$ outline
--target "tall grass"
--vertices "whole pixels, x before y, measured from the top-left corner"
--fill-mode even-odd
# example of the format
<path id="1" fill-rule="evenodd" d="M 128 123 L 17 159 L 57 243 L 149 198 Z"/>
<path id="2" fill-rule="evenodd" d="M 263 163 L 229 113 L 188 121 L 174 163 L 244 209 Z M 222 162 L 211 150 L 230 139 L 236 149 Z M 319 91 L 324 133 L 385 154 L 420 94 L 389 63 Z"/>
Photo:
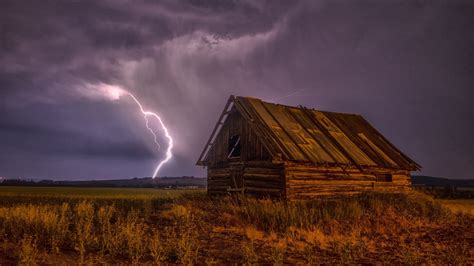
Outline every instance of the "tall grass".
<path id="1" fill-rule="evenodd" d="M 3 254 L 13 253 L 17 262 L 29 265 L 38 262 L 38 258 L 47 254 L 53 256 L 72 256 L 81 264 L 100 262 L 134 264 L 154 263 L 158 265 L 171 263 L 188 264 L 226 264 L 234 262 L 273 264 L 277 265 L 298 263 L 319 264 L 345 264 L 378 262 L 366 259 L 386 248 L 378 243 L 386 241 L 396 243 L 391 252 L 395 252 L 399 259 L 393 262 L 412 264 L 432 262 L 410 241 L 421 231 L 427 228 L 438 228 L 450 230 L 453 226 L 472 234 L 472 217 L 455 215 L 429 197 L 419 193 L 399 194 L 367 194 L 336 199 L 321 199 L 309 201 L 290 202 L 241 196 L 210 199 L 203 195 L 193 195 L 166 200 L 153 198 L 147 199 L 130 197 L 115 199 L 95 197 L 41 197 L 35 194 L 33 202 L 31 195 L 17 196 L 18 200 L 14 201 L 14 195 L 0 196 L 0 235 Z M 468 257 L 472 249 L 468 239 L 460 243 L 438 244 L 437 248 L 449 255 L 437 256 L 442 262 L 455 261 L 462 264 L 470 262 Z M 230 244 L 224 241 L 235 241 Z M 211 251 L 221 248 L 218 252 Z"/>
<path id="2" fill-rule="evenodd" d="M 58 246 L 61 245 L 65 238 L 70 221 L 69 214 L 69 205 L 66 203 L 59 207 L 53 206 L 22 205 L 8 208 L 4 207 L 0 207 L 0 215 L 1 233 L 17 243 L 24 235 L 28 235 L 40 240 L 42 244 L 48 245 L 53 250 L 57 250 Z"/>
<path id="3" fill-rule="evenodd" d="M 76 244 L 74 248 L 78 251 L 80 255 L 80 260 L 82 264 L 84 261 L 84 257 L 86 250 L 91 244 L 92 240 L 93 221 L 94 215 L 94 209 L 91 203 L 86 202 L 82 202 L 75 207 L 74 232 L 74 239 Z"/>
<path id="4" fill-rule="evenodd" d="M 237 197 L 225 203 L 228 204 L 230 209 L 244 220 L 251 224 L 254 224 L 267 231 L 286 232 L 290 228 L 314 229 L 328 224 L 335 221 L 339 221 L 351 224 L 357 223 L 362 218 L 371 218 L 375 217 L 380 218 L 393 212 L 408 219 L 417 219 L 421 218 L 433 221 L 438 221 L 449 218 L 450 214 L 448 210 L 437 203 L 427 196 L 419 193 L 403 194 L 386 194 L 368 193 L 357 196 L 353 196 L 335 199 L 324 199 L 308 201 L 301 201 L 289 202 L 278 200 L 265 199 L 263 200 L 247 197 Z"/>
<path id="5" fill-rule="evenodd" d="M 38 251 L 37 248 L 36 242 L 33 238 L 29 237 L 25 237 L 25 238 L 21 240 L 20 244 L 19 255 L 19 265 L 35 265 L 37 264 L 36 259 Z"/>
<path id="6" fill-rule="evenodd" d="M 1 232 L 9 241 L 23 243 L 24 238 L 33 239 L 42 246 L 48 246 L 56 253 L 66 250 L 73 249 L 78 252 L 80 264 L 86 263 L 87 253 L 98 253 L 114 257 L 119 256 L 128 258 L 132 264 L 137 264 L 146 257 L 151 257 L 158 263 L 166 260 L 186 264 L 191 264 L 195 262 L 200 245 L 198 240 L 199 232 L 197 228 L 200 224 L 199 218 L 191 211 L 185 207 L 180 205 L 173 206 L 166 214 L 174 222 L 158 231 L 149 224 L 148 217 L 136 211 L 131 211 L 126 214 L 120 211 L 113 205 L 95 208 L 93 203 L 86 200 L 76 205 L 72 206 L 65 204 L 60 207 L 43 205 L 41 206 L 23 205 L 7 208 L 0 208 L 0 222 Z"/>
<path id="7" fill-rule="evenodd" d="M 158 265 L 163 263 L 166 260 L 167 256 L 166 252 L 166 247 L 159 232 L 155 230 L 154 230 L 148 244 L 149 251 L 154 263 Z"/>
<path id="8" fill-rule="evenodd" d="M 198 227 L 201 226 L 201 222 L 199 215 L 191 210 L 189 206 L 175 205 L 165 214 L 173 220 L 173 225 L 165 228 L 167 232 L 167 239 L 171 240 L 168 244 L 168 248 L 169 252 L 172 256 L 176 256 L 177 262 L 184 264 L 192 264 L 196 259 L 199 249 L 199 243 L 198 239 L 199 235 Z"/>

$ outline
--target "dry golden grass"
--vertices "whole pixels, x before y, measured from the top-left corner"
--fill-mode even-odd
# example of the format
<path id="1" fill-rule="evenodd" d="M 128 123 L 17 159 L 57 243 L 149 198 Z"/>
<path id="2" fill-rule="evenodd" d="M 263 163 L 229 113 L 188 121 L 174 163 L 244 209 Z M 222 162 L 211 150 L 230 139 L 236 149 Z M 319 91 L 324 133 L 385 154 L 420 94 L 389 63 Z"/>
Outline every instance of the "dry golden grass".
<path id="1" fill-rule="evenodd" d="M 36 261 L 38 250 L 35 242 L 31 237 L 27 237 L 20 241 L 19 259 L 18 264 L 23 265 L 36 265 Z"/>
<path id="2" fill-rule="evenodd" d="M 249 225 L 244 228 L 244 232 L 246 237 L 252 241 L 259 240 L 264 240 L 264 232 L 261 231 L 254 227 Z"/>
<path id="3" fill-rule="evenodd" d="M 49 264 L 114 264 L 118 263 L 159 265 L 169 263 L 192 264 L 227 264 L 231 263 L 264 264 L 371 264 L 378 263 L 401 264 L 473 264 L 474 228 L 474 217 L 464 213 L 454 213 L 429 197 L 418 193 L 396 195 L 388 194 L 367 194 L 339 199 L 324 199 L 301 202 L 289 202 L 240 196 L 211 199 L 202 193 L 180 194 L 173 197 L 150 196 L 147 200 L 142 196 L 134 197 L 134 192 L 121 198 L 108 194 L 103 198 L 98 195 L 92 196 L 88 191 L 83 197 L 54 194 L 41 197 L 40 190 L 34 190 L 34 196 L 28 193 L 8 193 L 0 196 L 0 264 L 17 264 L 32 265 L 39 262 Z"/>
<path id="4" fill-rule="evenodd" d="M 462 213 L 469 214 L 474 216 L 474 199 L 466 199 L 462 200 L 456 199 L 458 200 L 436 200 L 440 203 L 448 208 L 452 211 L 456 213 Z"/>

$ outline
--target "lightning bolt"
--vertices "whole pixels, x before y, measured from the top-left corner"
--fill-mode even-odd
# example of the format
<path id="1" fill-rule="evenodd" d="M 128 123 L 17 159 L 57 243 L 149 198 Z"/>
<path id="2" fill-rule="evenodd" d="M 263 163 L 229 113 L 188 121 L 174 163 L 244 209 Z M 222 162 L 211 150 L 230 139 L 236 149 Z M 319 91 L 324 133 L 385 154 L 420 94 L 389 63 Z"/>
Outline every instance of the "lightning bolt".
<path id="1" fill-rule="evenodd" d="M 144 113 L 140 105 L 141 112 L 144 114 L 145 123 L 145 125 L 146 127 L 153 136 L 154 138 L 154 142 L 157 146 L 159 151 L 161 149 L 161 145 L 159 143 L 157 139 L 157 135 L 156 134 L 153 130 L 149 125 L 149 120 L 147 115 L 145 114 Z M 137 103 L 138 105 L 138 102 L 134 99 Z M 131 97 L 133 97 L 132 94 Z"/>
<path id="2" fill-rule="evenodd" d="M 151 133 L 153 135 L 155 144 L 160 148 L 160 146 L 158 142 L 157 141 L 157 136 L 155 132 L 149 126 L 149 121 L 148 117 L 150 116 L 156 118 L 161 126 L 165 134 L 165 136 L 168 140 L 168 146 L 166 151 L 166 155 L 164 159 L 160 161 L 155 170 L 152 176 L 152 178 L 158 177 L 158 173 L 164 164 L 168 162 L 172 157 L 173 140 L 168 131 L 160 116 L 153 112 L 144 110 L 143 106 L 142 105 L 139 101 L 134 95 L 127 91 L 126 92 L 128 96 L 130 96 L 139 107 L 141 112 L 143 115 L 146 122 L 146 124 L 145 122 L 147 128 Z"/>
<path id="3" fill-rule="evenodd" d="M 153 112 L 145 110 L 140 102 L 133 94 L 128 91 L 121 88 L 121 87 L 103 84 L 101 84 L 101 89 L 106 92 L 106 96 L 112 100 L 118 100 L 122 94 L 125 94 L 132 98 L 133 100 L 138 106 L 145 120 L 145 124 L 149 132 L 154 136 L 154 142 L 160 150 L 160 145 L 157 140 L 157 135 L 149 125 L 149 117 L 155 118 L 159 123 L 163 130 L 168 141 L 168 145 L 165 158 L 159 162 L 152 175 L 152 179 L 153 178 L 157 177 L 159 172 L 163 165 L 167 163 L 172 157 L 173 140 L 169 133 L 169 132 L 165 125 L 160 116 Z"/>

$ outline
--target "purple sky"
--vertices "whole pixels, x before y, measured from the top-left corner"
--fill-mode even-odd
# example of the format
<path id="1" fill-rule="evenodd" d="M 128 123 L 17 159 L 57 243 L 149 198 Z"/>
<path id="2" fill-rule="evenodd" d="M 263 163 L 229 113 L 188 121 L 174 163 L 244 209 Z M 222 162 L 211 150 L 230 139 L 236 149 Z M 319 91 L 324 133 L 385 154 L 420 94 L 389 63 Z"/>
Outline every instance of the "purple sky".
<path id="1" fill-rule="evenodd" d="M 173 160 L 162 168 L 160 175 L 205 175 L 203 169 L 194 165 L 229 95 L 253 96 L 289 105 L 302 105 L 322 110 L 360 113 L 399 148 L 424 167 L 420 174 L 457 178 L 474 178 L 474 15 L 474 3 L 470 1 L 390 1 L 309 1 L 132 1 L 120 0 L 98 1 L 42 1 L 2 0 L 0 4 L 0 177 L 35 177 L 65 179 L 150 177 L 159 159 L 164 157 L 166 143 L 157 123 L 152 123 L 160 135 L 161 150 L 157 150 L 136 105 L 129 97 L 112 100 L 99 89 L 104 86 L 119 86 L 135 94 L 148 110 L 152 110 L 161 115 L 175 141 Z"/>

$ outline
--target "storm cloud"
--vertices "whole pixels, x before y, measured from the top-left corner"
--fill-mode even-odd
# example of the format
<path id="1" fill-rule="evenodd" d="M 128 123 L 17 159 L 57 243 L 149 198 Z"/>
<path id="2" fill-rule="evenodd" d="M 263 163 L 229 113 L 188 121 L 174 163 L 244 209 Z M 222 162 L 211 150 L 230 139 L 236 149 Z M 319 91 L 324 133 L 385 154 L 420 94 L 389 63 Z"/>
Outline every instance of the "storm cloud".
<path id="1" fill-rule="evenodd" d="M 124 88 L 135 94 L 147 108 L 161 115 L 175 140 L 174 159 L 162 168 L 161 176 L 204 175 L 203 170 L 194 164 L 229 94 L 252 96 L 291 105 L 302 105 L 318 109 L 362 114 L 393 143 L 423 166 L 423 174 L 456 178 L 472 178 L 474 173 L 473 109 L 474 39 L 474 5 L 468 1 L 180 1 L 7 1 L 0 2 L 0 176 L 12 177 L 79 178 L 120 178 L 150 175 L 158 160 L 164 156 L 166 140 L 160 135 L 161 150 L 157 150 L 136 105 L 127 97 L 111 100 L 96 90 L 98 84 L 107 84 Z"/>

